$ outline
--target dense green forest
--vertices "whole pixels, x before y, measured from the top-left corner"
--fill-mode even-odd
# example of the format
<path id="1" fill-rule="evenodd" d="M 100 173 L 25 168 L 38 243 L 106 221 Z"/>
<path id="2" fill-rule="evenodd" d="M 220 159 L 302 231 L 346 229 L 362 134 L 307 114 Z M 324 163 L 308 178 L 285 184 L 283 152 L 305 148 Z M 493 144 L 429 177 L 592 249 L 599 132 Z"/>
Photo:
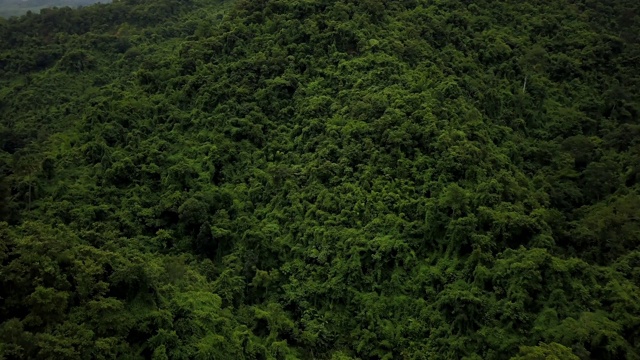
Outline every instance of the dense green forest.
<path id="1" fill-rule="evenodd" d="M 0 359 L 527 359 L 640 359 L 640 3 L 636 0 L 359 0 L 118 0 L 79 9 L 58 8 L 0 21 Z"/>

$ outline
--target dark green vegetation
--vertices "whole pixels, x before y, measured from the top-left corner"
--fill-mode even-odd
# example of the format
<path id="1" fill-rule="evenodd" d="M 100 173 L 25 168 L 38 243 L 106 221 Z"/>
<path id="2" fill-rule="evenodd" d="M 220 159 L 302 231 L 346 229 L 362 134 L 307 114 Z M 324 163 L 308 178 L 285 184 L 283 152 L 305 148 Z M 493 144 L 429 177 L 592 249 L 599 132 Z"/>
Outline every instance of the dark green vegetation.
<path id="1" fill-rule="evenodd" d="M 228 4 L 182 0 L 128 0 L 76 10 L 62 9 L 0 22 L 0 327 L 0 359 L 141 359 L 640 359 L 640 12 L 637 0 L 478 1 L 448 0 L 361 1 L 291 0 L 247 0 Z"/>

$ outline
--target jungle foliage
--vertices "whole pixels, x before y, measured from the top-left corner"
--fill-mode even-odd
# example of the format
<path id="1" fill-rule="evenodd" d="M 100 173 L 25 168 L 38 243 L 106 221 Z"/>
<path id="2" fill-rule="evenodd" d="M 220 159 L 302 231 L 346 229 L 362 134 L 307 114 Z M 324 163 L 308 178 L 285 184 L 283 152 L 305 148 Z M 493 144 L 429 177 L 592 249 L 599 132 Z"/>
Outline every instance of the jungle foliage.
<path id="1" fill-rule="evenodd" d="M 637 0 L 477 0 L 240 0 L 229 2 L 194 0 L 120 0 L 79 9 L 59 8 L 0 21 L 0 359 L 640 359 L 640 6 Z"/>

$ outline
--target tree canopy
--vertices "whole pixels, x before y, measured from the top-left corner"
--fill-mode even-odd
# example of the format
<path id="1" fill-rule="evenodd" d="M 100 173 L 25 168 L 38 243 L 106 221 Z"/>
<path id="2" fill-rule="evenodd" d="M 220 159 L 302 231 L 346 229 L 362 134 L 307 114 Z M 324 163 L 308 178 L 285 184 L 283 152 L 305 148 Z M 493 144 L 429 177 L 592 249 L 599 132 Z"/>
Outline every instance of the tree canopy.
<path id="1" fill-rule="evenodd" d="M 629 359 L 640 359 L 640 6 L 636 0 L 560 0 L 556 1 L 370 0 L 117 0 L 109 4 L 45 9 L 0 21 L 0 359 Z"/>

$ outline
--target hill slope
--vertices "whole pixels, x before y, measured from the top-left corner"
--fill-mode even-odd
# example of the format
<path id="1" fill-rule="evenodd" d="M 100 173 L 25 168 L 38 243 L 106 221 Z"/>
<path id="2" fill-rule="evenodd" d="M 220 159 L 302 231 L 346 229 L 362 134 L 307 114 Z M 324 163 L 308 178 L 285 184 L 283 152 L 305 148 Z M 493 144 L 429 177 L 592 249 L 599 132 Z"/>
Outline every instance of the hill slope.
<path id="1" fill-rule="evenodd" d="M 6 358 L 423 359 L 640 358 L 640 163 L 638 6 L 635 1 L 481 1 L 281 0 L 214 3 L 185 0 L 128 0 L 76 10 L 62 9 L 0 22 L 0 221 L 0 321 L 0 354 Z"/>

